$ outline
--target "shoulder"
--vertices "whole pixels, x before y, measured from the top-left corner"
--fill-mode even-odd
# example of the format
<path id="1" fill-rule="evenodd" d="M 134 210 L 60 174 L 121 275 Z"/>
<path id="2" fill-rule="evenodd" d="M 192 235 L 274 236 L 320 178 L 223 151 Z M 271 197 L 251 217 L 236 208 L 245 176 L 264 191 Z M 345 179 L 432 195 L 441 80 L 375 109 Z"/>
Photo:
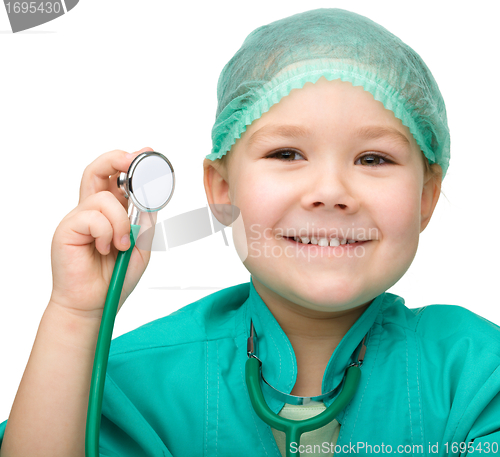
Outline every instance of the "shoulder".
<path id="1" fill-rule="evenodd" d="M 461 427 L 471 431 L 477 425 L 480 429 L 484 426 L 493 430 L 499 425 L 497 413 L 500 397 L 500 327 L 494 323 L 463 307 L 454 305 L 431 305 L 419 310 L 415 337 L 418 349 L 417 368 L 423 383 L 429 391 L 440 392 L 452 406 L 449 415 L 449 421 L 457 430 Z M 471 436 L 482 436 L 487 429 L 483 428 L 483 432 L 473 431 Z"/>
<path id="2" fill-rule="evenodd" d="M 482 342 L 492 345 L 500 350 L 500 326 L 461 306 L 436 304 L 427 306 L 419 310 L 420 314 L 416 331 L 423 337 L 437 341 L 452 338 L 458 339 L 471 338 L 478 342 Z"/>
<path id="3" fill-rule="evenodd" d="M 454 305 L 434 304 L 412 309 L 406 307 L 404 299 L 391 293 L 387 293 L 380 311 L 383 317 L 382 325 L 398 325 L 415 334 L 416 338 L 423 342 L 434 343 L 442 347 L 464 344 L 479 351 L 487 351 L 495 353 L 500 357 L 500 326 L 463 307 Z"/>
<path id="4" fill-rule="evenodd" d="M 127 352 L 165 347 L 206 341 L 212 339 L 232 337 L 235 330 L 235 315 L 249 296 L 249 282 L 223 289 L 185 306 L 169 315 L 146 324 L 113 340 L 109 357 Z"/>

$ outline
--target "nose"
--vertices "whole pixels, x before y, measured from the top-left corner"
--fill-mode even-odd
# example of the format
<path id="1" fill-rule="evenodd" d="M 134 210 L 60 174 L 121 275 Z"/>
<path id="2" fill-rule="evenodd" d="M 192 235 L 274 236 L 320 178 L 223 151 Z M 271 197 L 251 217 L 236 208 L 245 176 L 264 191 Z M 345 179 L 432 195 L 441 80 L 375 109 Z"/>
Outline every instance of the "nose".
<path id="1" fill-rule="evenodd" d="M 355 192 L 355 186 L 347 171 L 337 166 L 325 166 L 313 173 L 308 183 L 302 187 L 302 204 L 307 209 L 322 208 L 326 210 L 337 210 L 341 211 L 345 214 L 354 214 L 360 209 L 360 202 L 358 197 Z"/>

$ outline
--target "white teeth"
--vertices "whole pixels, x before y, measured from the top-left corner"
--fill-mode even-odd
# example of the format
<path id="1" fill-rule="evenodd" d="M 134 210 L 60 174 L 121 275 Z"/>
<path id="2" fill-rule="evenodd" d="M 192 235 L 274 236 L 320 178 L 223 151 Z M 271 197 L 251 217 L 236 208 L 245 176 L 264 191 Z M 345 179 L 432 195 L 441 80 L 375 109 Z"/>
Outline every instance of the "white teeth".
<path id="1" fill-rule="evenodd" d="M 349 244 L 353 244 L 357 242 L 357 240 L 351 240 L 335 238 L 329 239 L 324 237 L 322 238 L 312 236 L 310 239 L 308 236 L 299 237 L 301 236 L 296 236 L 292 238 L 297 242 L 303 244 L 309 244 L 309 243 L 323 247 L 329 246 L 334 247 L 341 245 Z"/>

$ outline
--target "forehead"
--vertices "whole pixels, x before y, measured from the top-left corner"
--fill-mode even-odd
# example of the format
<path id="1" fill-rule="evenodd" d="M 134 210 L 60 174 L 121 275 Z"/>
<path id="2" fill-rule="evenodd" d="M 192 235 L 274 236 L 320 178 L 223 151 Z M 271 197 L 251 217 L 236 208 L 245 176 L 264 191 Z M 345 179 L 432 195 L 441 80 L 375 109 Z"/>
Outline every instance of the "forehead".
<path id="1" fill-rule="evenodd" d="M 322 77 L 315 83 L 306 83 L 302 89 L 294 89 L 259 118 L 253 121 L 242 134 L 239 143 L 244 143 L 246 148 L 273 137 L 278 138 L 305 138 L 314 136 L 328 139 L 332 136 L 339 138 L 344 137 L 366 139 L 386 138 L 401 145 L 419 149 L 408 128 L 388 109 L 360 86 L 354 86 L 349 82 L 338 80 L 329 81 Z"/>

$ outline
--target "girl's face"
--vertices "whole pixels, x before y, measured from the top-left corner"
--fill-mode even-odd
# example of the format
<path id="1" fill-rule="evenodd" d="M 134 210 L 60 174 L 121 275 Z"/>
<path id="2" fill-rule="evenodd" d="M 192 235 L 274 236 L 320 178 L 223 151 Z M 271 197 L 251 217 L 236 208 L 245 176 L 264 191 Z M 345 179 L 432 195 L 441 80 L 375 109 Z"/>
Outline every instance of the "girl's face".
<path id="1" fill-rule="evenodd" d="M 241 211 L 242 223 L 233 225 L 233 236 L 236 247 L 260 294 L 289 305 L 298 305 L 311 311 L 344 311 L 364 305 L 396 283 L 408 269 L 416 253 L 420 233 L 429 221 L 439 196 L 441 179 L 424 179 L 424 158 L 408 128 L 369 93 L 342 80 L 327 81 L 323 76 L 316 84 L 308 83 L 301 89 L 293 90 L 260 118 L 252 123 L 233 146 L 225 166 L 205 160 L 205 185 L 209 203 L 234 205 Z M 300 244 L 287 237 L 306 236 L 310 239 L 314 234 L 329 241 L 333 238 L 367 241 L 337 247 Z M 219 221 L 224 222 L 224 215 L 218 214 Z"/>

